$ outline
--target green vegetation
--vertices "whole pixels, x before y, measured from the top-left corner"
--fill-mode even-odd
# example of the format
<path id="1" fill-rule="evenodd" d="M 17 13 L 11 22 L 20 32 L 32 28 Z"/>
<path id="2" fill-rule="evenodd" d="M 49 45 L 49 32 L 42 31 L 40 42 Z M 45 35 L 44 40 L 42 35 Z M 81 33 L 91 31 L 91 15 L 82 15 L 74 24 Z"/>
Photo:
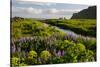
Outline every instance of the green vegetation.
<path id="1" fill-rule="evenodd" d="M 86 36 L 89 36 L 96 37 L 96 20 L 94 19 L 76 19 L 66 20 L 62 20 L 58 19 L 60 20 L 56 19 L 47 19 L 49 20 L 45 20 L 44 22 L 52 25 L 57 26 L 64 29 L 68 29 L 69 31 L 69 29 L 75 32 L 76 33 Z"/>
<path id="2" fill-rule="evenodd" d="M 91 62 L 96 61 L 96 40 L 95 38 L 79 36 L 76 37 L 76 36 L 69 35 L 57 29 L 56 29 L 50 25 L 44 23 L 44 21 L 39 21 L 34 19 L 20 18 L 19 18 L 15 17 L 17 18 L 12 18 L 11 29 L 11 52 L 12 50 L 11 57 L 11 63 L 12 67 L 24 66 L 29 65 L 49 64 L 67 63 L 85 62 Z M 47 23 L 58 26 L 62 26 L 64 27 L 73 30 L 74 28 L 76 32 L 79 31 L 81 34 L 83 30 L 85 35 L 85 32 L 88 32 L 90 36 L 95 34 L 95 29 L 96 25 L 95 24 L 95 20 L 86 20 L 88 19 L 82 20 L 83 19 L 77 20 L 56 20 L 50 19 L 52 20 L 47 20 Z M 78 28 L 79 30 L 77 30 Z"/>
<path id="3" fill-rule="evenodd" d="M 77 13 L 73 13 L 73 14 L 71 18 L 72 19 L 96 19 L 96 15 L 97 7 L 95 6 L 91 6 L 86 9 L 84 9 Z"/>
<path id="4" fill-rule="evenodd" d="M 40 57 L 45 61 L 47 61 L 51 56 L 50 52 L 46 50 L 45 50 L 40 53 Z"/>
<path id="5" fill-rule="evenodd" d="M 47 36 L 49 36 L 55 32 L 60 32 L 58 30 L 54 30 L 54 29 L 41 22 L 31 19 L 23 19 L 17 18 L 19 19 L 14 18 L 12 22 L 12 37 L 15 39 L 23 37 L 32 36 L 44 36 L 42 37 Z M 14 19 L 15 19 L 15 20 L 14 21 Z M 49 32 L 49 33 L 48 34 L 48 32 Z"/>

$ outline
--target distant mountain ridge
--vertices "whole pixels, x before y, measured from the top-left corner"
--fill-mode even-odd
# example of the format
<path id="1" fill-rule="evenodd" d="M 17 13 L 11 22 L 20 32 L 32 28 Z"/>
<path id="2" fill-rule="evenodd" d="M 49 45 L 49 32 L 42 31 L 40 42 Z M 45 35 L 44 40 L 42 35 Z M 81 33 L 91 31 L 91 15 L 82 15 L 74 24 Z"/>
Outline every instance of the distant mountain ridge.
<path id="1" fill-rule="evenodd" d="M 74 13 L 71 18 L 72 19 L 96 19 L 96 6 L 91 6 L 86 9 L 83 9 L 83 10 L 77 13 Z"/>

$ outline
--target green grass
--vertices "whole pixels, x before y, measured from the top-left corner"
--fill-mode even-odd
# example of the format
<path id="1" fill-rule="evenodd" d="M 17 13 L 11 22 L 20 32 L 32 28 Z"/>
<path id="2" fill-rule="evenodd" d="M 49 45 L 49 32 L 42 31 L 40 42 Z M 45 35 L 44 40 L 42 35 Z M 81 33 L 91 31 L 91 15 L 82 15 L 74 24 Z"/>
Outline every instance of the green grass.
<path id="1" fill-rule="evenodd" d="M 49 24 L 57 26 L 61 28 L 64 28 L 65 29 L 74 31 L 76 33 L 81 34 L 85 36 L 91 36 L 95 37 L 96 35 L 96 20 L 94 19 L 78 19 L 64 20 L 50 19 L 49 20 L 45 20 L 44 22 Z"/>
<path id="2" fill-rule="evenodd" d="M 39 21 L 32 19 L 19 19 L 21 20 L 17 19 L 17 21 L 13 21 L 11 26 L 12 28 L 11 32 L 12 30 L 12 37 L 15 39 L 23 37 L 32 36 L 49 36 L 56 32 L 59 32 L 59 30 L 57 30 L 52 27 L 48 26 L 45 24 Z"/>

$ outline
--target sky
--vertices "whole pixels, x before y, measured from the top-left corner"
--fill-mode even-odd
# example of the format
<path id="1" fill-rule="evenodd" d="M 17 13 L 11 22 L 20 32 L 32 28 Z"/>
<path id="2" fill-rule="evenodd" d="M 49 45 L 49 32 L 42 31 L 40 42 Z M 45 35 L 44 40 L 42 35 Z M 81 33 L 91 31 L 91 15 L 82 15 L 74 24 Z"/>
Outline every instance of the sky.
<path id="1" fill-rule="evenodd" d="M 32 18 L 44 18 L 48 19 L 53 18 L 57 18 L 66 17 L 67 19 L 71 18 L 72 14 L 75 13 L 79 12 L 80 11 L 89 7 L 89 5 L 84 5 L 74 4 L 62 3 L 58 3 L 44 2 L 35 2 L 31 0 L 32 1 L 26 0 L 12 0 L 12 17 L 18 16 L 17 17 Z"/>

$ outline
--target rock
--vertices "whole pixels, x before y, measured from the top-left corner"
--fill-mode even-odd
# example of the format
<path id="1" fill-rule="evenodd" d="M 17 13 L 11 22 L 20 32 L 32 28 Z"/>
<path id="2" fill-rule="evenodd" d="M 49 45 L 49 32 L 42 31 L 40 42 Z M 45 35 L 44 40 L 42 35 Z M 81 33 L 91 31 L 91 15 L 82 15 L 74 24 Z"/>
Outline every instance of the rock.
<path id="1" fill-rule="evenodd" d="M 77 13 L 74 13 L 71 18 L 72 19 L 96 19 L 96 6 L 91 6 L 86 9 L 83 9 L 83 10 Z"/>

